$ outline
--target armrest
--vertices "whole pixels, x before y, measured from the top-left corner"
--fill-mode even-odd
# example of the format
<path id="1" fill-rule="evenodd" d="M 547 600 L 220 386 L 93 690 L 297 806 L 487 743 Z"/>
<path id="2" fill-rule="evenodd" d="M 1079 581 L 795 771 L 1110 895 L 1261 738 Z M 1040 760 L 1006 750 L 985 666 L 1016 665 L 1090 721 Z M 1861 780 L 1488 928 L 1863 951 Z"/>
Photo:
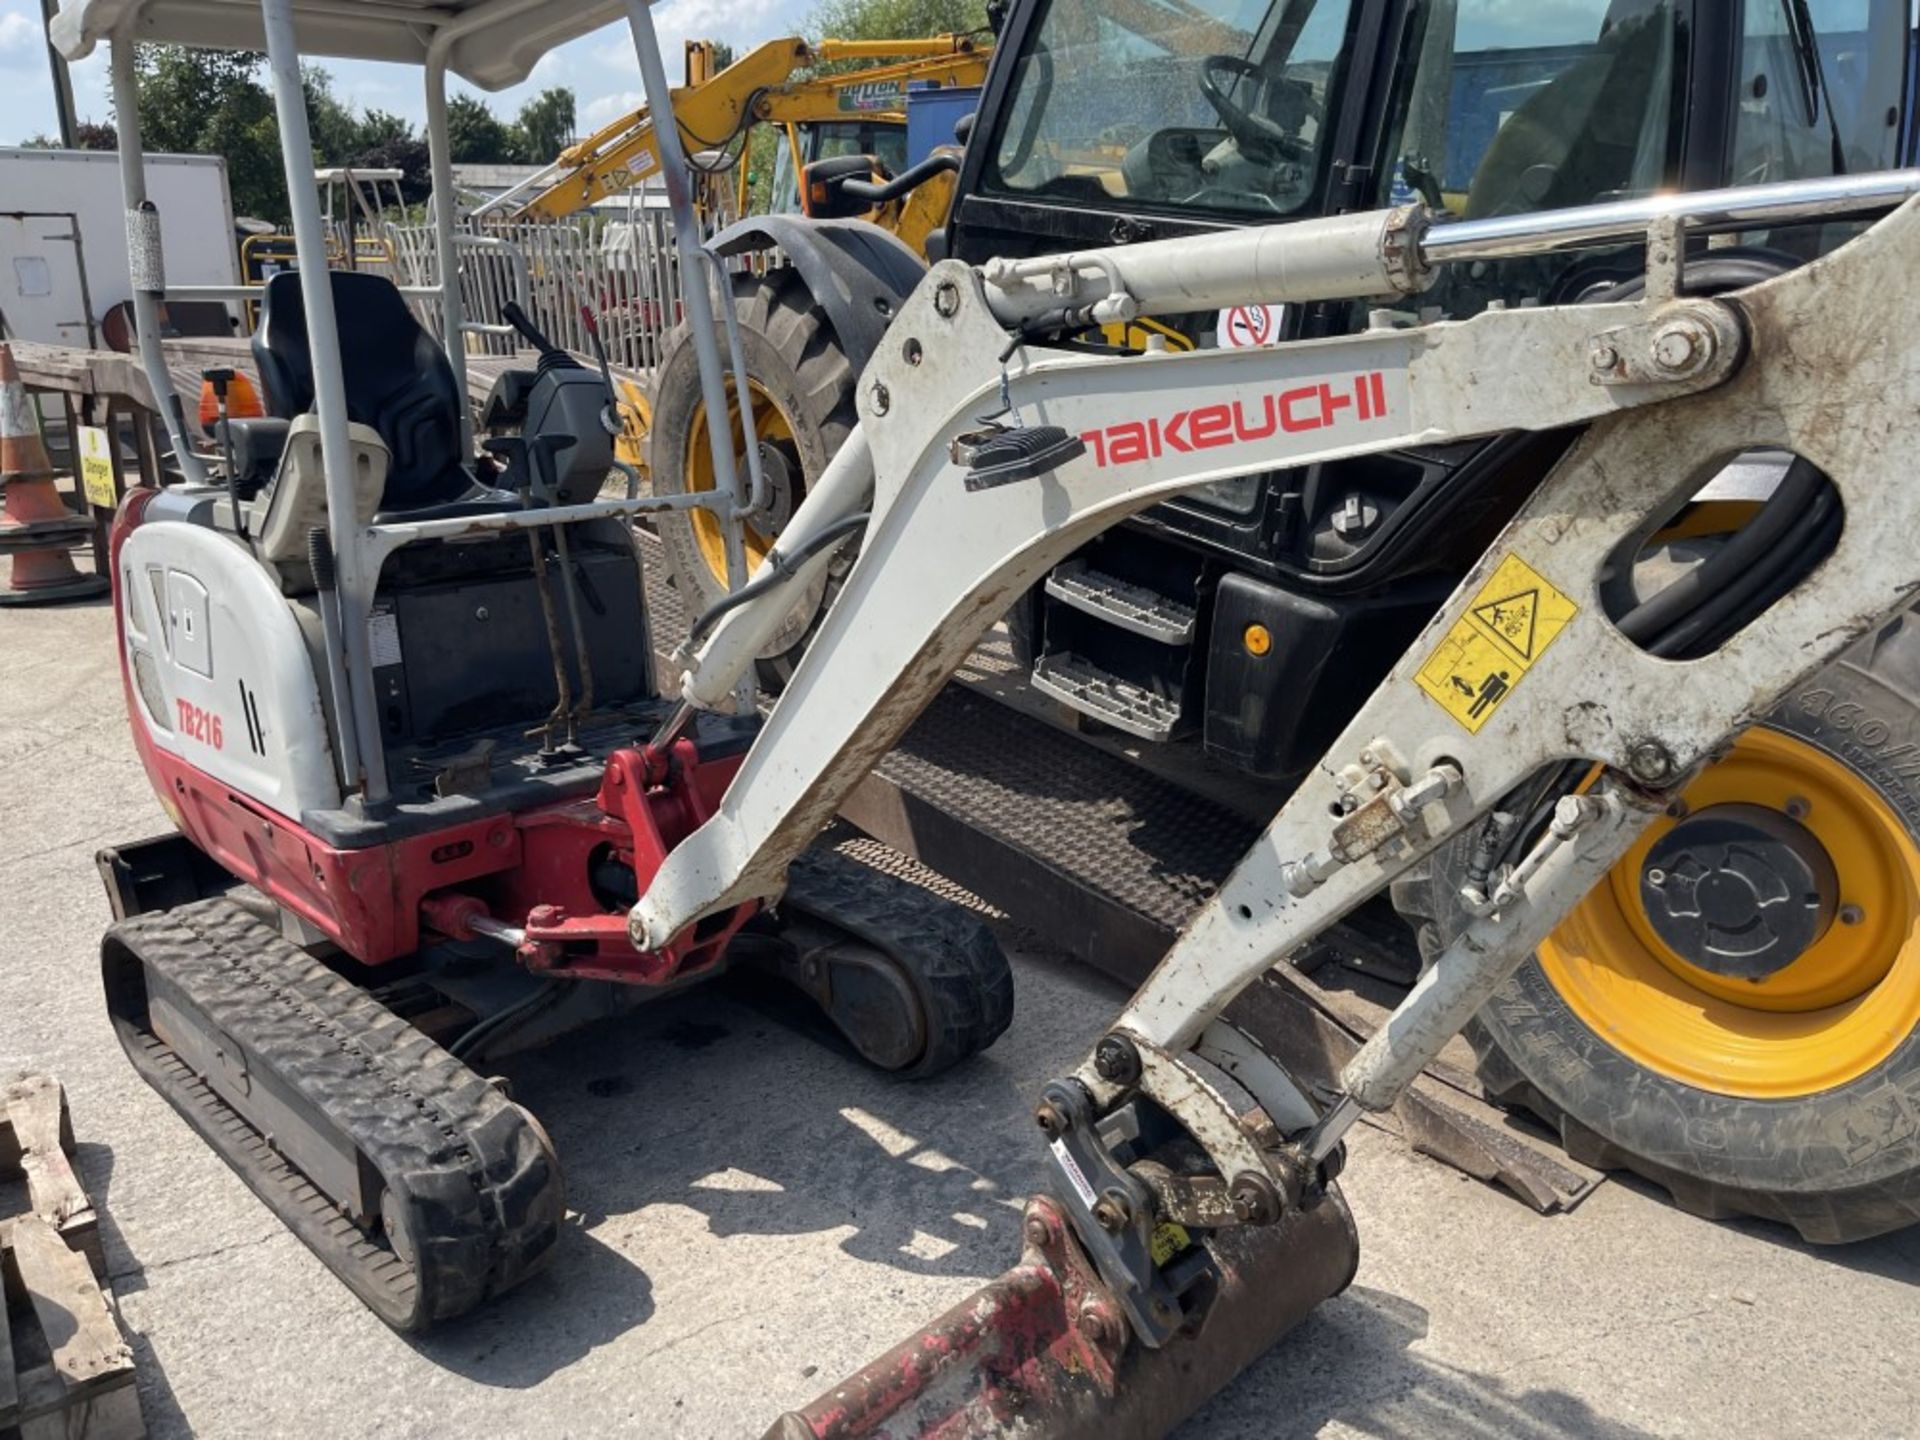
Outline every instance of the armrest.
<path id="1" fill-rule="evenodd" d="M 217 453 L 223 455 L 230 440 L 235 470 L 236 485 L 243 499 L 250 499 L 274 477 L 286 445 L 290 424 L 289 420 L 263 417 L 231 419 L 215 425 L 214 441 Z"/>

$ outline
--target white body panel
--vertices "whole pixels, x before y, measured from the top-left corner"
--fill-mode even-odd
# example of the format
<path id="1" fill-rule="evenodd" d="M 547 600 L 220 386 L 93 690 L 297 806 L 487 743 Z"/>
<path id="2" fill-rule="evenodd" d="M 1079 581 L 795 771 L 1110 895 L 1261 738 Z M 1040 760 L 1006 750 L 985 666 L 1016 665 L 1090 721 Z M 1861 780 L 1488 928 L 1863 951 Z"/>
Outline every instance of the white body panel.
<path id="1" fill-rule="evenodd" d="M 36 217 L 47 223 L 0 227 L 0 303 L 15 337 L 44 343 L 85 346 L 96 342 L 73 323 L 84 319 L 97 329 L 107 312 L 133 296 L 117 155 L 107 152 L 0 148 L 0 193 L 8 216 Z M 147 156 L 145 166 L 150 195 L 159 211 L 168 285 L 236 285 L 240 280 L 225 160 L 209 156 Z M 37 283 L 42 259 L 56 279 L 54 296 L 25 298 L 19 293 L 23 275 Z M 78 240 L 53 239 L 72 233 Z"/>
<path id="2" fill-rule="evenodd" d="M 305 810 L 338 808 L 340 796 L 321 699 L 305 639 L 289 603 L 251 552 L 223 533 L 181 521 L 158 521 L 135 528 L 120 552 L 120 602 L 125 613 L 128 660 L 139 698 L 132 715 L 156 747 L 231 785 L 236 792 L 292 820 Z M 150 687 L 140 675 L 141 651 L 155 683 Z"/>

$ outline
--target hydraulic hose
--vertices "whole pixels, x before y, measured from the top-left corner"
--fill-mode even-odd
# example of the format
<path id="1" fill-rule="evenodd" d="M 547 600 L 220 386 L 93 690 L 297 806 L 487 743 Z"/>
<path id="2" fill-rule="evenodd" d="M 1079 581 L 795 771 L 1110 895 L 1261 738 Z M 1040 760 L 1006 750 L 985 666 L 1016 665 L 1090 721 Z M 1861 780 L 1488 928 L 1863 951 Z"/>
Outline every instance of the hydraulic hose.
<path id="1" fill-rule="evenodd" d="M 1778 541 L 1805 513 L 1827 482 L 1810 462 L 1796 458 L 1772 496 L 1752 520 L 1702 563 L 1629 611 L 1619 622 L 1619 628 L 1629 639 L 1656 654 L 1672 654 L 1662 647 L 1668 632 L 1704 603 L 1751 572 L 1764 556 L 1772 554 Z"/>
<path id="2" fill-rule="evenodd" d="M 866 526 L 870 519 L 870 511 L 847 517 L 826 528 L 790 555 L 782 555 L 777 548 L 769 552 L 763 565 L 763 573 L 737 591 L 723 598 L 701 614 L 691 625 L 686 643 L 689 647 L 697 645 L 723 616 L 790 580 L 807 560 Z"/>
<path id="3" fill-rule="evenodd" d="M 1758 601 L 1763 594 L 1776 598 L 1825 554 L 1840 531 L 1840 507 L 1836 494 L 1816 469 L 1806 466 L 1818 487 L 1811 503 L 1794 513 L 1762 560 L 1739 572 L 1731 582 L 1709 592 L 1706 599 L 1647 647 L 1652 654 L 1668 658 L 1681 658 L 1708 651 L 1766 607 Z M 1746 528 L 1755 528 L 1762 515 Z M 1704 564 L 1685 578 L 1697 575 Z M 1722 554 L 1735 543 L 1729 541 Z"/>

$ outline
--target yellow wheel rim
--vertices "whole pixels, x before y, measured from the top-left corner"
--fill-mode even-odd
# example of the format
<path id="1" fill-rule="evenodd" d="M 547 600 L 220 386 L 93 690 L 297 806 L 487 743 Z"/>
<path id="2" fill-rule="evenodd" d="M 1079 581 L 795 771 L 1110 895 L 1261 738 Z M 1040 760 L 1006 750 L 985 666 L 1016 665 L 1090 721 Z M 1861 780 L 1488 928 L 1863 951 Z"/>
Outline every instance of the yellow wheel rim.
<path id="1" fill-rule="evenodd" d="M 708 433 L 708 416 L 704 404 L 698 406 L 687 434 L 683 468 L 690 492 L 711 492 L 716 482 Z M 748 378 L 747 387 L 753 414 L 755 436 L 761 445 L 778 444 L 792 445 L 795 433 L 792 422 L 758 381 Z M 721 521 L 707 510 L 695 510 L 689 513 L 702 559 L 720 589 L 727 589 L 728 580 L 725 539 Z M 743 534 L 749 573 L 758 568 L 777 536 L 750 523 Z M 738 449 L 740 428 L 738 401 L 729 384 L 728 435 L 734 447 L 737 461 L 745 466 Z"/>
<path id="2" fill-rule="evenodd" d="M 1724 759 L 1701 774 L 1683 797 L 1690 812 L 1720 804 L 1749 803 L 1795 814 L 1831 856 L 1840 881 L 1840 917 L 1795 961 L 1758 982 L 1722 975 L 1687 962 L 1657 934 L 1641 900 L 1640 881 L 1648 853 L 1680 821 L 1663 816 L 1540 949 L 1540 964 L 1556 991 L 1587 1026 L 1642 1066 L 1702 1090 L 1747 1098 L 1783 1099 L 1813 1094 L 1853 1080 L 1883 1061 L 1920 1022 L 1920 851 L 1894 812 L 1861 775 L 1812 745 L 1777 730 L 1757 729 L 1744 735 Z"/>

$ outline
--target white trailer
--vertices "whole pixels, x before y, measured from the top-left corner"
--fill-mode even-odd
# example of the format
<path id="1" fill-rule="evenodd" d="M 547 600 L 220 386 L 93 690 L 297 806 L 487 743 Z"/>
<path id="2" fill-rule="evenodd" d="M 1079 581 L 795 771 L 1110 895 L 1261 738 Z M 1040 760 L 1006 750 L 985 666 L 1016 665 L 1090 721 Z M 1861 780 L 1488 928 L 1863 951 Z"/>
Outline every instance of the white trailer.
<path id="1" fill-rule="evenodd" d="M 117 155 L 109 152 L 0 148 L 0 336 L 87 348 L 103 345 L 102 325 L 111 310 L 132 298 Z M 148 155 L 145 164 L 149 193 L 160 213 L 163 250 L 170 285 L 234 285 L 239 283 L 235 232 L 225 161 L 213 156 Z"/>

